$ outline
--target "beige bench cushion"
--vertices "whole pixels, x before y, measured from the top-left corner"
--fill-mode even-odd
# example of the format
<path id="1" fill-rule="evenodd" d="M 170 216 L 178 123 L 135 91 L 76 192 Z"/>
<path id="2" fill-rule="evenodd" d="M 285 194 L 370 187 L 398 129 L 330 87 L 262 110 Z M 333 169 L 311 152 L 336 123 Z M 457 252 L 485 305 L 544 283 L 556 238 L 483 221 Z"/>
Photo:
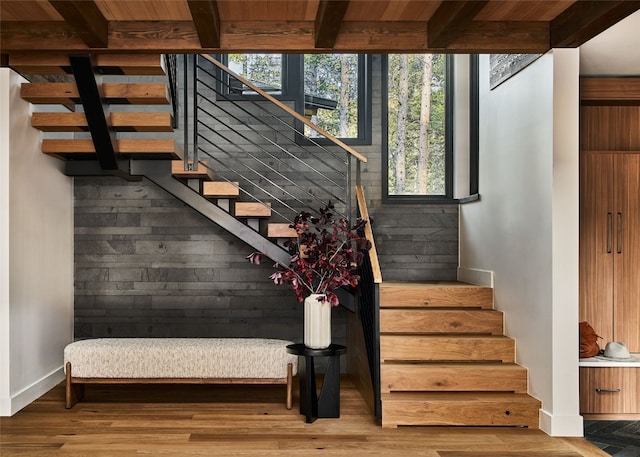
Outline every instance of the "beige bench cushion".
<path id="1" fill-rule="evenodd" d="M 64 353 L 65 366 L 70 361 L 72 366 L 72 376 L 79 378 L 274 378 L 283 379 L 287 377 L 287 364 L 292 362 L 294 376 L 297 371 L 297 356 L 287 353 L 286 346 L 290 341 L 275 339 L 243 338 L 106 338 L 77 341 L 66 346 Z"/>

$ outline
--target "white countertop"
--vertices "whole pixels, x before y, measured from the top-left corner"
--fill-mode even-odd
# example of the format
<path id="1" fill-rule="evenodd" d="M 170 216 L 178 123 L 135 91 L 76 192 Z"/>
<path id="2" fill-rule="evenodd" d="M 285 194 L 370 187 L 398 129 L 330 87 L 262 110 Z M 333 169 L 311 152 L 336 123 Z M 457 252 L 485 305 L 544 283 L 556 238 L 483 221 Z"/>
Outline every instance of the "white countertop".
<path id="1" fill-rule="evenodd" d="M 635 357 L 639 361 L 631 362 L 622 362 L 603 359 L 594 357 L 590 358 L 583 358 L 579 359 L 579 366 L 582 367 L 640 367 L 640 353 L 632 353 L 631 355 Z"/>

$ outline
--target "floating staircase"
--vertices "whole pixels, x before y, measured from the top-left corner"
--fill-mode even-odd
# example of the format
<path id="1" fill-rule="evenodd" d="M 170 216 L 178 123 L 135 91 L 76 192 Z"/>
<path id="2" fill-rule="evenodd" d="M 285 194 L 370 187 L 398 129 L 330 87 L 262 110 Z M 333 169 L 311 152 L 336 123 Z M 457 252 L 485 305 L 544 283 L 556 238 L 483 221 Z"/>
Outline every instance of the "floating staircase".
<path id="1" fill-rule="evenodd" d="M 169 111 L 158 111 L 157 106 L 170 106 L 170 97 L 166 82 L 150 82 L 143 80 L 136 82 L 136 78 L 129 78 L 124 82 L 99 82 L 100 100 L 107 108 L 105 114 L 109 130 L 115 133 L 129 133 L 127 138 L 115 138 L 113 142 L 114 151 L 118 159 L 130 159 L 142 161 L 155 160 L 171 161 L 170 169 L 165 172 L 185 184 L 231 216 L 238 219 L 257 232 L 264 232 L 274 243 L 295 235 L 289 228 L 283 229 L 280 224 L 268 224 L 263 230 L 260 223 L 271 216 L 270 204 L 240 201 L 240 182 L 216 180 L 214 172 L 205 161 L 200 161 L 196 170 L 186 170 L 172 134 L 160 138 L 149 133 L 174 133 L 173 118 Z M 76 109 L 82 102 L 77 84 L 72 81 L 72 69 L 67 55 L 48 55 L 45 59 L 28 55 L 11 55 L 10 65 L 16 70 L 26 75 L 37 75 L 31 79 L 48 81 L 24 83 L 21 88 L 21 98 L 35 105 L 63 105 L 70 111 L 42 112 L 33 112 L 31 121 L 33 127 L 47 133 L 70 133 L 69 138 L 45 137 L 42 142 L 42 153 L 68 161 L 95 160 L 97 155 L 85 112 Z M 112 77 L 128 76 L 166 76 L 161 55 L 93 55 L 95 74 Z M 119 110 L 118 106 L 135 105 L 135 111 Z M 60 83 L 60 79 L 71 79 Z"/>
<path id="2" fill-rule="evenodd" d="M 501 312 L 493 309 L 493 289 L 458 283 L 417 283 L 381 282 L 380 287 L 380 366 L 382 417 L 382 427 L 392 427 L 412 425 L 431 426 L 522 426 L 538 428 L 540 402 L 527 394 L 527 370 L 515 363 L 515 341 L 503 335 L 503 317 Z"/>

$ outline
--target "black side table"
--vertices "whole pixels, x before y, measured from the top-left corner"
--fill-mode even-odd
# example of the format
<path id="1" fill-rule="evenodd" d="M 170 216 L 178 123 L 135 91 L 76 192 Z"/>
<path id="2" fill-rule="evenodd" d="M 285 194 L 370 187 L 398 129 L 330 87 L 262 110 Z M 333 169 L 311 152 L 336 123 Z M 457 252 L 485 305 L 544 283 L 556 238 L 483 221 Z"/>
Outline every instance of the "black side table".
<path id="1" fill-rule="evenodd" d="M 287 345 L 287 352 L 293 354 L 305 357 L 300 360 L 298 370 L 299 374 L 300 414 L 306 415 L 306 423 L 312 423 L 318 418 L 338 418 L 340 414 L 340 355 L 346 353 L 346 347 L 342 345 L 332 344 L 326 349 L 313 349 L 306 347 L 303 343 Z M 317 394 L 315 364 L 315 357 L 328 357 L 328 363 L 319 395 Z"/>

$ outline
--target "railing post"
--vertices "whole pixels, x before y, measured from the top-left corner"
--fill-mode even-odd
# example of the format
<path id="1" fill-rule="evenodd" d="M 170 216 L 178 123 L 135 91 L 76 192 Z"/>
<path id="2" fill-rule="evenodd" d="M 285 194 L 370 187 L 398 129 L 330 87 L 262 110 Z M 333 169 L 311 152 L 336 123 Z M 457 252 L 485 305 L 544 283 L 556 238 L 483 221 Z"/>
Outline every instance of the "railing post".
<path id="1" fill-rule="evenodd" d="M 188 66 L 188 54 L 184 54 L 183 57 L 183 113 L 184 118 L 183 121 L 184 145 L 183 143 L 184 159 L 183 157 L 185 171 L 190 171 L 189 150 L 189 134 L 188 111 L 189 101 Z"/>
<path id="2" fill-rule="evenodd" d="M 194 53 L 193 58 L 193 84 L 192 88 L 193 100 L 193 155 L 192 169 L 197 171 L 199 163 L 198 136 L 198 88 L 197 90 L 198 76 L 197 72 L 198 70 L 198 55 Z"/>

